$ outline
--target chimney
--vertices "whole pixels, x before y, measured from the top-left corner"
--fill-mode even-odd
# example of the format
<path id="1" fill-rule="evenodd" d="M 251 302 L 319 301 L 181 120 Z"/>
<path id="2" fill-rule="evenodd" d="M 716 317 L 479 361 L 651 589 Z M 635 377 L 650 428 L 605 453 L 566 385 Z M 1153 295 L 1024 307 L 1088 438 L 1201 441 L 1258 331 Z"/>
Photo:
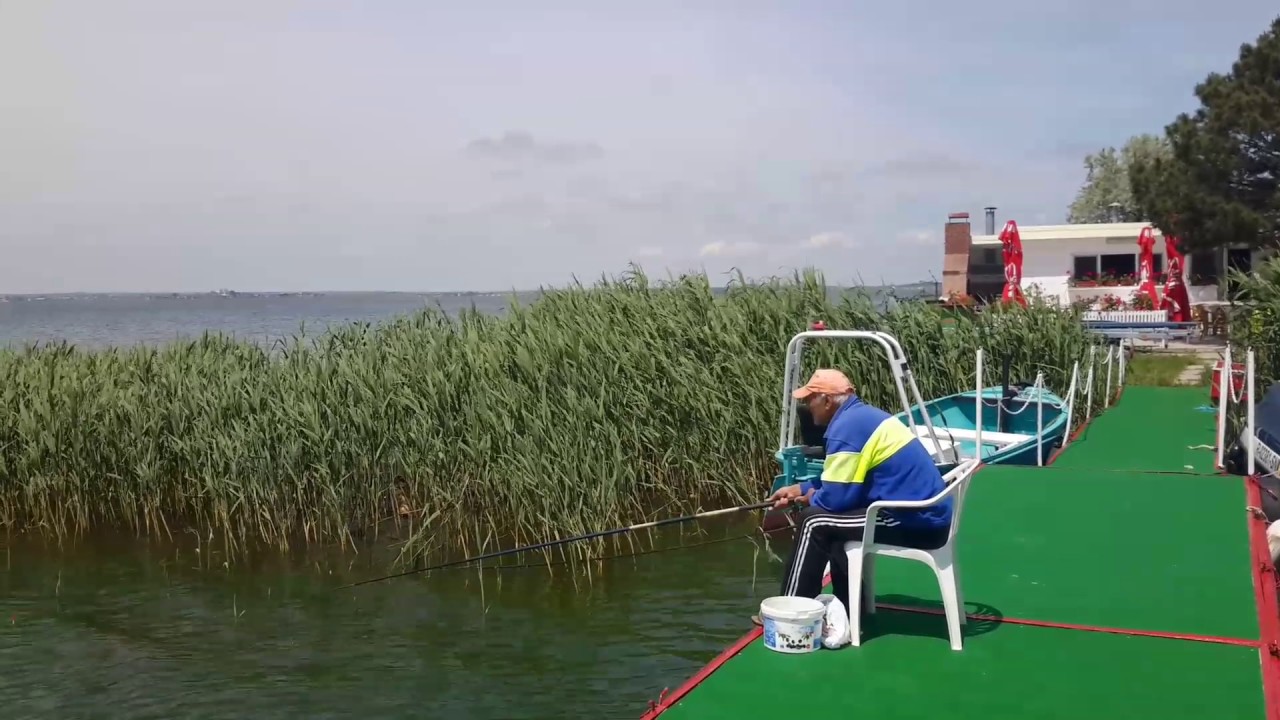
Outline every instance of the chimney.
<path id="1" fill-rule="evenodd" d="M 995 214 L 996 206 L 985 207 L 985 235 L 995 235 Z"/>
<path id="2" fill-rule="evenodd" d="M 968 213 L 950 213 L 944 232 L 944 257 L 942 291 L 944 298 L 953 295 L 968 295 L 968 273 L 971 242 L 971 231 Z"/>

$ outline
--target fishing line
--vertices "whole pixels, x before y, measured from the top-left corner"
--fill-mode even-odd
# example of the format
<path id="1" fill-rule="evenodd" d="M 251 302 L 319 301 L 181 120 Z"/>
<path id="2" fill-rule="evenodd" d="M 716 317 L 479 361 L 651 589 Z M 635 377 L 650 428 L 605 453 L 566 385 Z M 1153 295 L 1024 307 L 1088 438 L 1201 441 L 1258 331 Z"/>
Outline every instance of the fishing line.
<path id="1" fill-rule="evenodd" d="M 644 556 L 674 551 L 691 549 L 723 543 L 753 538 L 757 536 L 756 532 L 746 534 L 708 540 L 690 544 L 683 544 L 670 547 L 651 549 L 629 553 L 625 553 L 575 560 L 560 560 L 541 563 L 536 562 L 504 565 L 483 566 L 478 569 L 489 570 L 504 570 L 552 567 L 580 563 L 598 562 Z M 759 529 L 758 533 L 766 537 L 783 530 L 792 530 L 792 526 L 788 525 L 770 530 Z M 469 569 L 465 566 L 456 566 L 448 569 Z"/>
<path id="2" fill-rule="evenodd" d="M 356 582 L 338 587 L 337 590 L 346 589 L 373 583 L 451 567 L 470 564 L 475 562 L 553 547 L 565 544 L 633 532 L 639 530 L 686 522 L 727 514 L 767 508 L 774 506 L 773 500 L 758 503 L 722 509 L 662 520 L 643 523 L 520 547 L 488 553 L 430 566 Z"/>

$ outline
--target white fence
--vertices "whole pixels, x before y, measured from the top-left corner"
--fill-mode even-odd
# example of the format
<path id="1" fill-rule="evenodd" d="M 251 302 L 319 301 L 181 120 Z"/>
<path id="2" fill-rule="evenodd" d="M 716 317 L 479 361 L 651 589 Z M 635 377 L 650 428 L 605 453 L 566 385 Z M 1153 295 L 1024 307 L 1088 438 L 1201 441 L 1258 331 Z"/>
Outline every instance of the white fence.
<path id="1" fill-rule="evenodd" d="M 1087 321 L 1099 321 L 1133 323 L 1155 323 L 1164 322 L 1168 320 L 1167 310 L 1120 310 L 1118 311 L 1086 311 L 1083 315 L 1083 319 Z"/>

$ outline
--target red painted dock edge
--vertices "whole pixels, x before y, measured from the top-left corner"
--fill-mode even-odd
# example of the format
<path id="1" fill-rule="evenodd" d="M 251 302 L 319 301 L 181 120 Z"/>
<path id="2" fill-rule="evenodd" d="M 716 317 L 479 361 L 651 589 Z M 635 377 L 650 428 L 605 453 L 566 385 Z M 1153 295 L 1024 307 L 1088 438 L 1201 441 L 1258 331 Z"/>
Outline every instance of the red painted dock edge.
<path id="1" fill-rule="evenodd" d="M 1256 518 L 1250 511 L 1247 516 L 1250 538 L 1254 587 L 1260 632 L 1261 646 L 1259 651 L 1267 720 L 1280 720 L 1280 614 L 1280 608 L 1277 604 L 1276 577 L 1266 536 L 1267 523 L 1265 519 Z M 1257 476 L 1250 476 L 1245 479 L 1248 506 L 1261 507 L 1261 487 Z"/>
<path id="2" fill-rule="evenodd" d="M 740 638 L 675 690 L 668 694 L 665 689 L 657 701 L 651 701 L 645 713 L 641 716 L 641 720 L 652 720 L 656 718 L 690 692 L 723 665 L 761 636 L 764 631 L 759 627 L 755 627 L 749 632 Z"/>
<path id="3" fill-rule="evenodd" d="M 673 692 L 668 694 L 665 688 L 657 701 L 651 701 L 648 708 L 639 720 L 652 720 L 658 717 L 704 681 L 713 673 L 753 642 L 763 635 L 763 627 L 753 627 L 753 629 L 739 639 L 701 669 Z M 830 574 L 823 577 L 822 585 L 827 585 L 830 581 Z"/>

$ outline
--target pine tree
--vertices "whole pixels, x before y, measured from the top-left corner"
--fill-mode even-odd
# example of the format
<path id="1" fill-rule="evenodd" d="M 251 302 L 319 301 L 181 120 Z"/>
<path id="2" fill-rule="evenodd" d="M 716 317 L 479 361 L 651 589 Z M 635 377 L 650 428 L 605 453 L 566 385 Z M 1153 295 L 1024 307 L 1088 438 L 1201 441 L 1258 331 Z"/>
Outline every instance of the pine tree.
<path id="1" fill-rule="evenodd" d="M 1140 163 L 1129 169 L 1133 193 L 1144 214 L 1164 231 L 1179 235 L 1190 248 L 1218 247 L 1231 243 L 1243 243 L 1255 247 L 1280 243 L 1280 17 L 1252 44 L 1244 44 L 1229 74 L 1212 73 L 1194 90 L 1202 105 L 1193 114 L 1182 114 L 1165 129 L 1173 157 Z"/>

